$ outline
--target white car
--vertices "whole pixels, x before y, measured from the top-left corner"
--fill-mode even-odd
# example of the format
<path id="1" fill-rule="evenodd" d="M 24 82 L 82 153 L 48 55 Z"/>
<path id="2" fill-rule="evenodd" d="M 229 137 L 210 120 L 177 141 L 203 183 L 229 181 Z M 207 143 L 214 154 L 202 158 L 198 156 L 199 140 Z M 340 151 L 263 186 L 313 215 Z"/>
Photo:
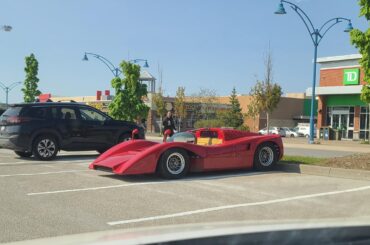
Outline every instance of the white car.
<path id="1" fill-rule="evenodd" d="M 282 126 L 282 130 L 284 130 L 286 137 L 295 137 L 304 136 L 303 134 L 296 132 L 293 128 L 283 127 Z"/>
<path id="2" fill-rule="evenodd" d="M 308 126 L 298 126 L 294 128 L 294 132 L 295 131 L 299 134 L 305 136 L 303 137 L 309 138 L 310 134 L 310 127 Z M 316 128 L 315 127 L 314 132 L 316 132 Z M 313 136 L 316 137 L 316 135 Z"/>
<path id="3" fill-rule="evenodd" d="M 283 137 L 285 137 L 285 133 L 284 130 L 283 130 L 279 127 L 269 127 L 269 134 L 278 134 L 282 136 Z M 267 128 L 264 128 L 258 131 L 259 134 L 266 135 L 267 133 Z"/>

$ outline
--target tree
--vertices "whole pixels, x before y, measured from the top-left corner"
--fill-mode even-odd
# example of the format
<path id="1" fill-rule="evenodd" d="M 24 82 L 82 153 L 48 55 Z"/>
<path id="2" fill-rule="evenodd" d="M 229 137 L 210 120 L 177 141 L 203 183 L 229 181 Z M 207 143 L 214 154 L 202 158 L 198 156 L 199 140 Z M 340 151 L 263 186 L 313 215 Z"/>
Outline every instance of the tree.
<path id="1" fill-rule="evenodd" d="M 177 116 L 179 120 L 179 126 L 178 130 L 181 131 L 181 127 L 182 119 L 186 118 L 187 114 L 187 112 L 185 104 L 185 87 L 178 87 L 176 94 L 174 108 L 175 106 L 175 111 Z"/>
<path id="2" fill-rule="evenodd" d="M 38 74 L 38 62 L 33 53 L 31 53 L 31 55 L 25 57 L 25 61 L 26 65 L 24 69 L 26 76 L 24 83 L 24 88 L 23 86 L 22 91 L 24 95 L 24 102 L 34 102 L 36 98 L 36 96 L 40 95 L 41 93 L 38 89 L 38 84 L 39 80 L 37 76 Z"/>
<path id="3" fill-rule="evenodd" d="M 243 125 L 244 121 L 244 117 L 242 113 L 242 111 L 237 95 L 235 87 L 234 87 L 230 96 L 229 101 L 230 99 L 231 108 L 225 113 L 224 118 L 225 125 L 229 127 L 238 128 Z"/>
<path id="4" fill-rule="evenodd" d="M 160 122 L 159 127 L 160 127 L 160 131 L 162 134 L 162 126 L 163 116 L 166 112 L 166 104 L 164 100 L 163 93 L 162 84 L 161 82 L 157 93 L 154 94 L 152 100 L 153 98 L 153 104 L 154 102 L 155 109 L 160 118 Z"/>
<path id="5" fill-rule="evenodd" d="M 253 119 L 253 130 L 255 130 L 255 121 L 257 117 L 259 114 L 259 112 L 257 106 L 253 103 L 249 103 L 247 106 L 247 111 L 246 116 L 249 117 Z"/>
<path id="6" fill-rule="evenodd" d="M 251 107 L 255 109 L 259 113 L 263 112 L 266 113 L 267 125 L 267 133 L 269 133 L 269 125 L 270 115 L 277 105 L 280 100 L 282 93 L 281 87 L 277 84 L 272 82 L 273 80 L 273 65 L 271 52 L 270 49 L 266 56 L 265 61 L 265 81 L 257 81 L 254 87 L 251 88 L 250 94 L 252 97 L 251 103 Z"/>
<path id="7" fill-rule="evenodd" d="M 143 98 L 147 95 L 147 85 L 143 84 L 139 81 L 140 73 L 140 66 L 126 61 L 122 61 L 120 65 L 124 75 L 122 79 L 118 77 L 114 78 L 111 82 L 112 86 L 115 90 L 115 96 L 109 106 L 110 115 L 114 118 L 118 120 L 125 120 L 132 121 L 139 120 L 143 118 L 146 118 L 149 110 L 149 107 L 143 102 Z"/>
<path id="8" fill-rule="evenodd" d="M 350 32 L 351 42 L 359 51 L 361 53 L 362 57 L 359 62 L 364 73 L 364 77 L 363 79 L 367 84 L 362 86 L 361 97 L 360 95 L 361 100 L 368 104 L 368 110 L 370 114 L 370 27 L 367 31 L 363 32 L 358 29 L 355 29 Z M 364 16 L 368 22 L 370 19 L 370 0 L 359 0 L 358 2 L 360 6 L 360 12 L 359 17 Z M 368 128 L 370 128 L 370 119 L 369 122 Z M 369 135 L 369 142 L 370 140 L 370 133 Z"/>
<path id="9" fill-rule="evenodd" d="M 201 88 L 200 91 L 192 96 L 192 100 L 191 104 L 194 106 L 193 111 L 195 111 L 197 115 L 196 116 L 197 119 L 203 119 L 207 120 L 210 119 L 214 119 L 215 115 L 216 91 L 214 90 L 206 88 Z"/>

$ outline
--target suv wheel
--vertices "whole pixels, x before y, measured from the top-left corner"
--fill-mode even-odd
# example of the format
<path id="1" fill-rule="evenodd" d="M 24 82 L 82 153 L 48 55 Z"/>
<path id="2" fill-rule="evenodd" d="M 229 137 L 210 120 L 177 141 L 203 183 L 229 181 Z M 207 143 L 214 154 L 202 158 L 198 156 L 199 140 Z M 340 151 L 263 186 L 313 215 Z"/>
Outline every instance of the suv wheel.
<path id="1" fill-rule="evenodd" d="M 23 158 L 27 158 L 32 156 L 32 152 L 28 152 L 18 151 L 14 151 L 17 156 L 18 154 L 18 156 Z"/>
<path id="2" fill-rule="evenodd" d="M 48 135 L 43 135 L 38 137 L 37 137 L 33 144 L 33 153 L 35 157 L 41 160 L 51 160 L 55 158 L 59 149 L 57 143 L 56 139 L 52 136 Z"/>

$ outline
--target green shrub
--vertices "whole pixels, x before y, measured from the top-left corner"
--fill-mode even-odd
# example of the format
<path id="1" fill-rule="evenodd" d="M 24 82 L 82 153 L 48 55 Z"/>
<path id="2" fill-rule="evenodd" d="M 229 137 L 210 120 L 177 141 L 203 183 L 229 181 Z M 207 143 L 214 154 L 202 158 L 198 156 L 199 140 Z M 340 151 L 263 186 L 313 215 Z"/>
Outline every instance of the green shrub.
<path id="1" fill-rule="evenodd" d="M 223 120 L 217 119 L 210 119 L 206 120 L 200 120 L 196 122 L 195 121 L 194 127 L 197 128 L 214 128 L 227 127 L 231 127 L 228 125 Z M 236 128 L 237 130 L 246 131 L 250 131 L 249 127 L 245 125 L 242 125 Z"/>
<path id="2" fill-rule="evenodd" d="M 223 127 L 224 125 L 223 121 L 216 119 L 211 119 L 207 120 L 200 120 L 196 122 L 195 121 L 194 127 L 197 128 L 204 128 L 219 127 Z"/>
<path id="3" fill-rule="evenodd" d="M 237 130 L 244 131 L 250 131 L 250 129 L 246 124 L 245 126 L 244 124 L 236 128 Z"/>

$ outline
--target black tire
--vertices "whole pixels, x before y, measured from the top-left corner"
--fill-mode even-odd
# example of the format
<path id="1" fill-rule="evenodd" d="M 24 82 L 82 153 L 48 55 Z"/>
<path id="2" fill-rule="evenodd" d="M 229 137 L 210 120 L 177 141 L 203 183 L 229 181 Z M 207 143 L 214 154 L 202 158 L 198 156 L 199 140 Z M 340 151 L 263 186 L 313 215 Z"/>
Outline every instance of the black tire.
<path id="1" fill-rule="evenodd" d="M 118 140 L 118 143 L 120 143 L 131 140 L 131 135 L 128 133 L 127 133 L 120 135 L 120 136 Z"/>
<path id="2" fill-rule="evenodd" d="M 54 136 L 48 135 L 41 135 L 34 140 L 32 148 L 33 155 L 40 160 L 45 161 L 51 160 L 55 158 L 59 150 L 59 149 L 57 141 Z"/>
<path id="3" fill-rule="evenodd" d="M 181 178 L 185 176 L 189 170 L 190 164 L 190 160 L 188 155 L 186 151 L 182 149 L 178 148 L 172 148 L 163 153 L 161 157 L 160 158 L 158 165 L 158 171 L 160 175 L 164 178 L 169 179 L 177 179 Z"/>
<path id="4" fill-rule="evenodd" d="M 290 137 L 294 138 L 295 137 L 294 134 L 291 134 Z"/>
<path id="5" fill-rule="evenodd" d="M 28 158 L 32 156 L 33 155 L 32 152 L 28 152 L 18 151 L 14 151 L 16 155 L 18 155 L 20 157 L 24 158 Z"/>
<path id="6" fill-rule="evenodd" d="M 274 144 L 267 142 L 268 143 L 263 143 L 258 146 L 255 152 L 254 157 L 254 169 L 261 171 L 269 170 L 273 168 L 276 164 L 277 163 L 278 155 L 277 150 Z"/>

